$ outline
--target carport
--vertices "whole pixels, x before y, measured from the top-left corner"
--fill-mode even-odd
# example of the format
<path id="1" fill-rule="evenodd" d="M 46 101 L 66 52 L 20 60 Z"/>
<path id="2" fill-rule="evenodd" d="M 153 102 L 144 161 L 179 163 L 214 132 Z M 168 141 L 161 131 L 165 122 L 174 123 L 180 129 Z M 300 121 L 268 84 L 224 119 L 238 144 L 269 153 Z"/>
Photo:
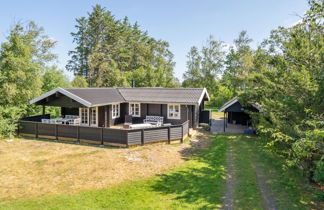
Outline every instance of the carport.
<path id="1" fill-rule="evenodd" d="M 260 110 L 259 108 L 253 105 L 243 107 L 241 103 L 239 102 L 237 96 L 224 104 L 219 110 L 219 112 L 224 112 L 224 124 L 223 128 L 225 133 L 228 126 L 228 124 L 245 126 L 248 128 L 251 124 L 251 116 L 245 111 L 259 112 Z"/>

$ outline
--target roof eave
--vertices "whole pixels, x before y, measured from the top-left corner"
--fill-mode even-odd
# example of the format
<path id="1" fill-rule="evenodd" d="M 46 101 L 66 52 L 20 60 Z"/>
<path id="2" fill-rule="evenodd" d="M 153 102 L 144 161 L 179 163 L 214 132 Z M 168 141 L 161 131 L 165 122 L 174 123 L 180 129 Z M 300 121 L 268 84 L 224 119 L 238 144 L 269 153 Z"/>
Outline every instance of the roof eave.
<path id="1" fill-rule="evenodd" d="M 70 98 L 87 107 L 91 107 L 92 105 L 91 103 L 70 92 L 62 88 L 56 88 L 35 98 L 29 101 L 30 104 L 33 104 L 38 102 L 58 92 Z"/>

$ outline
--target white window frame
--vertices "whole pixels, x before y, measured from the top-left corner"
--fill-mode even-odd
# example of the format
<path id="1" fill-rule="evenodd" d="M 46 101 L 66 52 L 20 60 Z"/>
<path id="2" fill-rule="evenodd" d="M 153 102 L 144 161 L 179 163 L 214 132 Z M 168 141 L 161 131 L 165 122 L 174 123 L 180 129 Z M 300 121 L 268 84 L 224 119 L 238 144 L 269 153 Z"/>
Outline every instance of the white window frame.
<path id="1" fill-rule="evenodd" d="M 168 119 L 181 119 L 181 105 L 179 104 L 168 104 L 167 109 L 167 115 Z M 177 117 L 173 116 L 170 116 L 171 113 L 173 113 L 174 115 L 175 111 L 174 107 L 172 111 L 170 111 L 170 106 L 179 106 L 179 110 L 178 115 Z"/>
<path id="2" fill-rule="evenodd" d="M 117 104 L 112 104 L 112 110 L 111 108 L 112 114 L 112 119 L 119 118 L 120 116 L 120 104 L 119 103 Z"/>
<path id="3" fill-rule="evenodd" d="M 141 104 L 139 103 L 129 103 L 129 115 L 133 116 L 134 117 L 140 117 L 141 115 Z M 136 105 L 138 105 L 138 114 L 134 114 L 136 113 L 135 109 L 136 111 Z M 134 105 L 133 107 L 131 106 Z"/>
<path id="4" fill-rule="evenodd" d="M 79 108 L 80 123 L 80 125 L 87 125 L 88 127 L 89 123 L 89 108 Z M 86 109 L 87 115 L 85 115 L 86 119 L 86 123 L 82 123 L 83 121 L 82 115 L 83 117 L 82 113 L 84 109 L 85 111 Z"/>
<path id="5" fill-rule="evenodd" d="M 98 107 L 93 107 L 89 109 L 89 114 L 90 126 L 98 127 Z M 96 113 L 95 114 L 95 123 L 93 123 L 93 117 L 92 112 L 94 109 Z"/>

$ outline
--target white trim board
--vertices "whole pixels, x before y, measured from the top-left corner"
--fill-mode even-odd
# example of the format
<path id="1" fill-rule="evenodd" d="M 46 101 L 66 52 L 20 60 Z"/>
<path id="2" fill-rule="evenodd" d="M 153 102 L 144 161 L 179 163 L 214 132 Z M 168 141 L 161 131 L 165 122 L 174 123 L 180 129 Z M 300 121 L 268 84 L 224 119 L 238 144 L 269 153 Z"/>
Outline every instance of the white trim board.
<path id="1" fill-rule="evenodd" d="M 87 107 L 91 107 L 92 105 L 91 103 L 77 96 L 66 90 L 62 88 L 57 88 L 43 94 L 40 96 L 33 99 L 28 102 L 31 104 L 33 104 L 50 96 L 57 93 L 58 92 L 74 100 Z"/>
<path id="2" fill-rule="evenodd" d="M 226 109 L 237 102 L 238 102 L 238 100 L 236 97 L 232 99 L 223 105 L 218 111 L 219 112 L 224 112 L 225 110 Z"/>
<path id="3" fill-rule="evenodd" d="M 218 111 L 219 112 L 224 112 L 227 108 L 231 106 L 237 102 L 238 102 L 238 98 L 236 97 L 234 97 L 234 98 L 224 104 Z M 260 112 L 262 111 L 262 110 L 259 104 L 256 104 L 250 103 L 251 106 L 255 108 Z"/>
<path id="4" fill-rule="evenodd" d="M 204 88 L 199 100 L 198 103 L 200 105 L 206 93 L 208 100 L 209 102 L 210 100 L 210 98 L 206 89 L 207 88 Z"/>

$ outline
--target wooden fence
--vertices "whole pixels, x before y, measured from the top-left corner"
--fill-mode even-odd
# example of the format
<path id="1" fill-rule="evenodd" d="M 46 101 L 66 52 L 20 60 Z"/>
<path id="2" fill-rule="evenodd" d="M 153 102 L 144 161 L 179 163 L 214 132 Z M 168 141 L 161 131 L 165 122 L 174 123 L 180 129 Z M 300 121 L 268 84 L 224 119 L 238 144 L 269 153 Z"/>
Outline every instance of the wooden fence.
<path id="1" fill-rule="evenodd" d="M 155 142 L 162 142 L 164 141 L 169 143 L 174 140 L 179 140 L 183 143 L 183 139 L 189 134 L 189 121 L 184 122 L 183 124 L 166 126 L 141 129 L 133 129 L 129 130 L 98 127 L 79 126 L 58 124 L 52 124 L 30 121 L 18 120 L 18 135 L 26 136 L 30 136 L 38 138 L 44 138 L 60 140 L 66 140 L 78 142 L 83 142 L 106 145 L 126 146 L 126 147 L 134 145 L 142 145 Z"/>

